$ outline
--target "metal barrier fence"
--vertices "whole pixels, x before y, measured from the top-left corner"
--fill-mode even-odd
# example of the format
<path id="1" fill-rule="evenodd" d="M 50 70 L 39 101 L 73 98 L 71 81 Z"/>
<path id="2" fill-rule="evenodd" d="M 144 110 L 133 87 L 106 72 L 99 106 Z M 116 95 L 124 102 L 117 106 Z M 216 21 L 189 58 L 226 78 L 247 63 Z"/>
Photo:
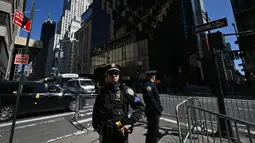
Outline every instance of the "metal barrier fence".
<path id="1" fill-rule="evenodd" d="M 236 118 L 254 123 L 255 123 L 255 101 L 249 100 L 226 99 L 225 100 L 224 98 L 225 102 L 226 111 L 228 116 Z M 176 106 L 180 103 L 181 103 L 185 100 L 189 99 L 189 97 L 187 96 L 164 95 L 162 95 L 160 96 L 161 100 L 161 104 L 164 106 L 163 115 L 172 117 L 176 117 Z M 210 111 L 219 112 L 217 98 L 209 97 L 199 97 L 199 99 L 202 108 L 210 110 Z M 179 115 L 179 117 L 185 117 L 185 114 L 181 114 L 183 115 Z"/>
<path id="2" fill-rule="evenodd" d="M 248 100 L 247 100 L 225 99 L 225 103 L 226 111 L 228 116 L 255 123 L 255 101 L 249 100 Z M 160 95 L 161 103 L 164 108 L 162 115 L 167 116 L 175 118 L 176 116 L 176 106 L 180 103 L 181 103 L 185 100 L 189 99 L 191 97 L 186 96 L 166 95 Z M 217 99 L 212 97 L 192 97 L 198 99 L 201 105 L 200 107 L 216 112 L 220 112 L 218 110 L 218 106 Z M 93 107 L 96 95 L 83 95 L 85 96 L 81 96 L 81 100 L 80 104 L 82 104 L 82 106 L 86 106 L 86 104 L 92 105 Z M 184 107 L 182 108 L 181 106 L 181 111 L 178 116 L 181 118 L 186 118 L 185 113 L 185 109 Z M 142 94 L 138 94 L 139 97 L 143 100 Z M 193 105 L 197 104 L 198 100 L 197 99 Z"/>
<path id="3" fill-rule="evenodd" d="M 80 114 L 80 110 L 81 110 L 88 105 L 90 105 L 94 104 L 95 99 L 97 95 L 98 94 L 78 94 L 76 97 L 76 103 L 75 108 L 76 106 L 75 115 L 75 119 L 77 120 L 81 113 Z"/>
<path id="4" fill-rule="evenodd" d="M 189 105 L 195 105 L 199 107 L 201 107 L 201 103 L 198 98 L 193 98 L 191 97 L 183 101 L 177 105 L 175 110 L 176 112 L 177 127 L 178 127 L 180 143 L 182 143 L 184 139 L 185 139 L 188 134 L 188 130 L 187 125 L 188 119 L 186 115 L 186 109 L 188 106 Z"/>
<path id="5" fill-rule="evenodd" d="M 186 134 L 186 137 L 180 142 L 187 143 L 194 143 L 198 142 L 209 143 L 209 142 L 218 143 L 218 142 L 223 143 L 227 142 L 230 143 L 234 142 L 243 143 L 254 143 L 255 141 L 255 124 L 247 121 L 245 121 L 224 115 L 192 105 L 187 105 L 186 113 L 187 117 L 187 121 L 185 126 L 186 126 L 188 130 L 188 134 Z M 224 121 L 226 126 L 225 127 L 226 128 L 221 127 L 220 120 Z M 229 132 L 228 131 L 229 128 L 232 129 L 233 133 Z M 227 126 L 228 122 L 231 126 Z M 226 130 L 221 130 L 219 129 L 224 129 Z"/>

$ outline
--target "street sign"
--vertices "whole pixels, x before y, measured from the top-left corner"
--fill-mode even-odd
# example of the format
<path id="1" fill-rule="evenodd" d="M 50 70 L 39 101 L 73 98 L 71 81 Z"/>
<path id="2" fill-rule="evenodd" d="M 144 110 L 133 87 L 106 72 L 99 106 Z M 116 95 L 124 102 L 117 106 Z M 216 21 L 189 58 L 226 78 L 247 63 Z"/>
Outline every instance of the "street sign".
<path id="1" fill-rule="evenodd" d="M 32 21 L 23 14 L 23 13 L 16 9 L 15 12 L 14 16 L 13 23 L 18 26 L 25 30 L 25 31 L 30 32 L 31 28 Z"/>
<path id="2" fill-rule="evenodd" d="M 221 19 L 207 23 L 206 24 L 200 25 L 194 27 L 194 32 L 196 33 L 203 32 L 211 30 L 220 28 L 228 26 L 227 20 L 228 19 L 225 18 Z"/>
<path id="3" fill-rule="evenodd" d="M 29 55 L 27 54 L 16 54 L 14 64 L 23 64 L 21 65 L 25 64 L 28 64 L 29 62 Z"/>

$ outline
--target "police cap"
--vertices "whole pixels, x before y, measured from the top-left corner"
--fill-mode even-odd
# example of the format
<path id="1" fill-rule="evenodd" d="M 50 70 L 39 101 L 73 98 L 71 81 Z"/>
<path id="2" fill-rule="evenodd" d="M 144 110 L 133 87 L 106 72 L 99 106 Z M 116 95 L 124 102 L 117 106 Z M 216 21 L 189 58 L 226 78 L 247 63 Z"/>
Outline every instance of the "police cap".
<path id="1" fill-rule="evenodd" d="M 145 73 L 147 76 L 153 76 L 157 74 L 157 71 L 153 70 L 150 70 Z"/>
<path id="2" fill-rule="evenodd" d="M 110 72 L 108 71 L 115 70 L 120 71 L 120 66 L 116 64 L 112 63 L 113 64 L 106 65 L 105 68 L 105 73 Z"/>

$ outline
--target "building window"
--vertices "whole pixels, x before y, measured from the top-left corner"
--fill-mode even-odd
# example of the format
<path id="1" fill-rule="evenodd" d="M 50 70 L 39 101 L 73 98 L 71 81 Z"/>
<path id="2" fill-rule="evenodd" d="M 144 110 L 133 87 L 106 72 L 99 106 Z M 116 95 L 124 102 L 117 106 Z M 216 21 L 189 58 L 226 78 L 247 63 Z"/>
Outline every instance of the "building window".
<path id="1" fill-rule="evenodd" d="M 120 48 L 118 49 L 119 55 L 118 53 L 119 58 L 118 56 L 118 61 L 122 61 L 122 48 Z"/>
<path id="2" fill-rule="evenodd" d="M 122 60 L 126 60 L 126 46 L 122 48 L 122 52 L 123 50 L 122 55 Z"/>
<path id="3" fill-rule="evenodd" d="M 128 45 L 125 47 L 126 51 L 126 59 L 130 59 L 130 46 Z"/>
<path id="4" fill-rule="evenodd" d="M 6 25 L 7 19 L 7 15 L 8 17 L 7 13 L 6 13 L 2 11 L 0 11 L 0 25 Z"/>
<path id="5" fill-rule="evenodd" d="M 113 50 L 112 53 L 112 60 L 113 58 L 112 62 L 116 62 L 116 50 Z"/>

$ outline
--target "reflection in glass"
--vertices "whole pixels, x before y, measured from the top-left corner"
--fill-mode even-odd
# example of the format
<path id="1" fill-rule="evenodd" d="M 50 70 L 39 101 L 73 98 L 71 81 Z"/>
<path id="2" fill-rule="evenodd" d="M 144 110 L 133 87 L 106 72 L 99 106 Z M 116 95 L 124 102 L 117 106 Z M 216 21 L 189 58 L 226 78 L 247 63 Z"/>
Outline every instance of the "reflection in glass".
<path id="1" fill-rule="evenodd" d="M 93 85 L 93 83 L 91 81 L 87 80 L 80 80 L 80 85 L 83 86 Z"/>

